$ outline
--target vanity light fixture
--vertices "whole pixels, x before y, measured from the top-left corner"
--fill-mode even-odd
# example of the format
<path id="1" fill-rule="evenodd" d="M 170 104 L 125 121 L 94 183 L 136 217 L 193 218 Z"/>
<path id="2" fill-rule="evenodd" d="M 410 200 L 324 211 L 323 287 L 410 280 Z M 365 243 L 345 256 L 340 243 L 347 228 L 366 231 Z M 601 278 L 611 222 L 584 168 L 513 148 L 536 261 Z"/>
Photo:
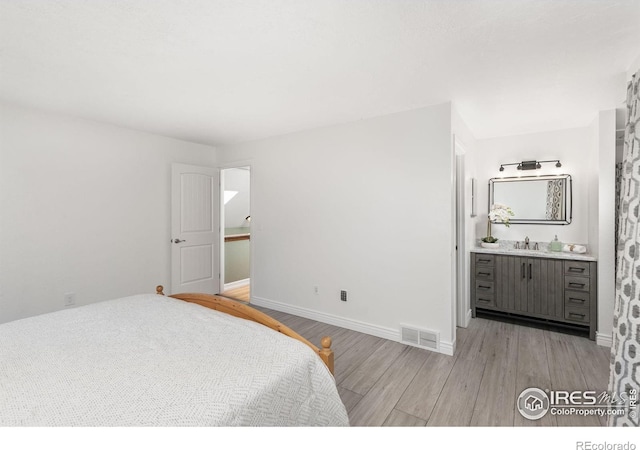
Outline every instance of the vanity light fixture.
<path id="1" fill-rule="evenodd" d="M 535 170 L 541 168 L 541 163 L 545 163 L 556 162 L 555 166 L 559 168 L 562 166 L 559 160 L 551 160 L 539 161 L 533 160 L 531 161 L 522 161 L 517 163 L 513 163 L 501 164 L 499 169 L 500 173 L 504 171 L 505 166 L 512 166 L 516 165 L 518 170 Z"/>

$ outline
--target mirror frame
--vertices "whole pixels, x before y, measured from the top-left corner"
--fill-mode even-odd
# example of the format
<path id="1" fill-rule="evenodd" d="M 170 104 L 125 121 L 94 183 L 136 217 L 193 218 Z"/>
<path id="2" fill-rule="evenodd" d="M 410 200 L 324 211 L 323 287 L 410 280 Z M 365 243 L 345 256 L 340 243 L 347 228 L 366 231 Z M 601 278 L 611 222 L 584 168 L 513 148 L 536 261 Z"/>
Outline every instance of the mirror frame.
<path id="1" fill-rule="evenodd" d="M 516 177 L 492 178 L 489 180 L 488 211 L 491 209 L 491 205 L 495 203 L 494 198 L 494 183 L 506 183 L 522 181 L 529 181 L 552 180 L 563 179 L 567 181 L 564 184 L 564 215 L 565 219 L 561 220 L 537 219 L 511 219 L 509 224 L 529 224 L 552 225 L 567 225 L 571 223 L 572 219 L 572 179 L 570 175 L 566 174 L 552 175 L 530 176 Z M 500 223 L 498 222 L 492 221 L 492 223 Z"/>

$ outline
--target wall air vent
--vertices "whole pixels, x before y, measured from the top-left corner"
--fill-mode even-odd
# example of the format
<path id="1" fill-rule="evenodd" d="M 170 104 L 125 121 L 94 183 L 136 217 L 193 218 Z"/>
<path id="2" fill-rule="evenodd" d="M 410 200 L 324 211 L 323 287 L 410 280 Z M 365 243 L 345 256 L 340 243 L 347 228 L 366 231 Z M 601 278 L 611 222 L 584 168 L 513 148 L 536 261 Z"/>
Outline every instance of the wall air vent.
<path id="1" fill-rule="evenodd" d="M 401 324 L 401 341 L 406 344 L 419 347 L 435 350 L 439 350 L 439 333 L 437 332 L 427 330 L 423 330 L 413 327 Z"/>

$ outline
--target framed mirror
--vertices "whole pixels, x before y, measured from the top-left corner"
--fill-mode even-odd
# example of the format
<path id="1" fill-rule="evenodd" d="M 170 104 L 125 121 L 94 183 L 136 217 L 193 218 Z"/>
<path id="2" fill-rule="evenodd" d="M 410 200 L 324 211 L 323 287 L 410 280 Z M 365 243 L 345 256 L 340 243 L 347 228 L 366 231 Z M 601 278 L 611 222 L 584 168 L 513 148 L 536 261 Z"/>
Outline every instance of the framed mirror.
<path id="1" fill-rule="evenodd" d="M 571 175 L 556 175 L 501 178 L 493 178 L 489 180 L 489 210 L 495 202 L 508 206 L 513 210 L 514 214 L 510 221 L 511 224 L 558 224 L 563 225 L 570 224 L 572 219 L 572 184 Z"/>

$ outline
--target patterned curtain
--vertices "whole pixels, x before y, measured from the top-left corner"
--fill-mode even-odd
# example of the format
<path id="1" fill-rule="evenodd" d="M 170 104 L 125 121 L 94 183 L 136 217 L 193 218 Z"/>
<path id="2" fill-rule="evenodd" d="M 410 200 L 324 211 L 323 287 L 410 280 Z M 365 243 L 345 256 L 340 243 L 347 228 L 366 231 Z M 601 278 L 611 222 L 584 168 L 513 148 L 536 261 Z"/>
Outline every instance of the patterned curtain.
<path id="1" fill-rule="evenodd" d="M 625 392 L 627 397 L 635 390 L 637 396 L 640 391 L 640 226 L 639 222 L 640 208 L 640 132 L 638 128 L 640 124 L 640 71 L 634 75 L 627 88 L 627 120 L 624 145 L 622 190 L 621 195 L 619 216 L 615 304 L 613 330 L 613 339 L 609 389 L 611 393 L 619 395 Z M 624 416 L 609 416 L 609 426 L 639 426 L 640 406 L 628 410 Z"/>
<path id="2" fill-rule="evenodd" d="M 546 215 L 546 219 L 551 220 L 561 220 L 562 218 L 561 210 L 563 191 L 563 180 L 549 180 L 547 186 Z"/>
<path id="3" fill-rule="evenodd" d="M 615 170 L 615 237 L 614 248 L 617 253 L 619 239 L 619 229 L 620 207 L 621 202 L 622 182 L 622 175 L 623 163 L 616 163 Z M 615 263 L 616 271 L 618 261 L 616 257 Z"/>

